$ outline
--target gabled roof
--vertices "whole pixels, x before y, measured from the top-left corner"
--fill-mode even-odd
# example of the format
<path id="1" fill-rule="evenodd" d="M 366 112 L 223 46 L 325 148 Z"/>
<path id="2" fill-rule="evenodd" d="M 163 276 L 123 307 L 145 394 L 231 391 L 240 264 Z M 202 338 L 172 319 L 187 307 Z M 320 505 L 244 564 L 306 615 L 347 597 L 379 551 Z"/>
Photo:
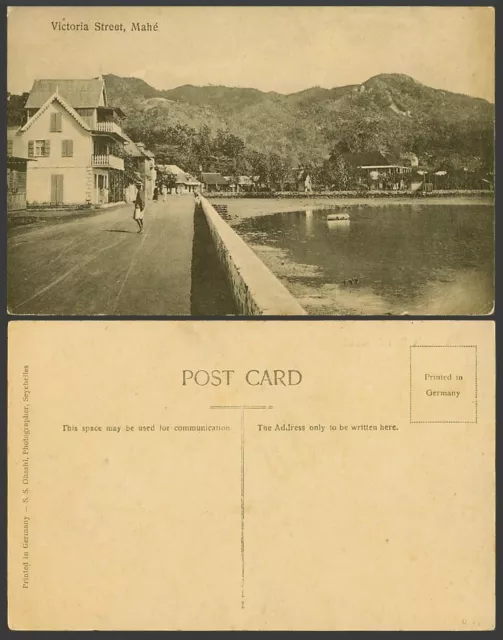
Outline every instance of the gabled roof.
<path id="1" fill-rule="evenodd" d="M 22 132 L 26 131 L 47 109 L 51 105 L 54 100 L 58 101 L 77 122 L 81 126 L 87 131 L 91 131 L 90 127 L 85 123 L 79 115 L 58 93 L 54 93 L 41 107 L 28 121 L 20 130 Z"/>
<path id="2" fill-rule="evenodd" d="M 144 145 L 142 146 L 138 144 L 137 146 L 139 147 L 143 154 L 149 158 L 155 158 L 155 154 L 145 147 Z"/>
<path id="3" fill-rule="evenodd" d="M 41 108 L 52 95 L 57 92 L 70 104 L 75 108 L 95 108 L 99 106 L 101 94 L 104 88 L 104 82 L 102 78 L 95 78 L 91 79 L 43 79 L 35 80 L 26 104 L 24 108 Z"/>
<path id="4" fill-rule="evenodd" d="M 194 177 L 189 174 L 188 174 L 184 172 L 176 174 L 176 184 L 193 185 L 199 185 L 200 183 Z"/>
<path id="5" fill-rule="evenodd" d="M 162 167 L 163 171 L 169 173 L 177 175 L 180 174 L 184 174 L 184 172 L 181 168 L 176 165 L 163 165 Z"/>
<path id="6" fill-rule="evenodd" d="M 213 185 L 221 185 L 228 184 L 228 182 L 221 174 L 217 173 L 201 173 L 201 181 L 206 184 Z"/>
<path id="7" fill-rule="evenodd" d="M 378 151 L 372 152 L 362 152 L 358 153 L 348 152 L 342 154 L 343 159 L 350 164 L 357 167 L 368 166 L 386 166 L 391 164 L 386 157 Z"/>
<path id="8" fill-rule="evenodd" d="M 160 172 L 164 175 L 171 175 L 176 177 L 176 184 L 195 185 L 200 185 L 199 181 L 190 174 L 184 171 L 176 165 L 160 165 L 159 168 Z"/>
<path id="9" fill-rule="evenodd" d="M 144 157 L 153 158 L 155 157 L 153 153 L 146 149 L 144 143 L 139 142 L 135 142 L 129 138 L 126 134 L 123 134 L 126 140 L 124 149 L 129 156 L 136 157 Z"/>
<path id="10" fill-rule="evenodd" d="M 133 157 L 141 157 L 141 158 L 145 157 L 144 155 L 136 145 L 133 141 L 127 141 L 124 148 L 127 154 Z"/>

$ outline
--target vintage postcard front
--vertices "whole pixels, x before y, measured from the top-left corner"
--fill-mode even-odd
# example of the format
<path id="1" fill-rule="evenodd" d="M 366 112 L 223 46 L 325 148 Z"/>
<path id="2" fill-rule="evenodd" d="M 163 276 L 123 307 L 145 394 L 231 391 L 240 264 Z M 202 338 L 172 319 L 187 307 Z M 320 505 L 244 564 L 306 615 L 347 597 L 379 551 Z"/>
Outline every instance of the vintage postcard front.
<path id="1" fill-rule="evenodd" d="M 471 316 L 491 314 L 494 304 L 494 233 L 495 13 L 493 7 L 399 6 L 93 6 L 12 6 L 8 13 L 7 118 L 7 234 L 8 310 L 16 315 L 194 316 Z"/>
<path id="2" fill-rule="evenodd" d="M 488 630 L 495 625 L 494 491 L 495 381 L 493 322 L 208 322 L 108 322 L 20 321 L 9 323 L 8 580 L 9 622 L 11 629 L 171 630 L 177 629 Z"/>

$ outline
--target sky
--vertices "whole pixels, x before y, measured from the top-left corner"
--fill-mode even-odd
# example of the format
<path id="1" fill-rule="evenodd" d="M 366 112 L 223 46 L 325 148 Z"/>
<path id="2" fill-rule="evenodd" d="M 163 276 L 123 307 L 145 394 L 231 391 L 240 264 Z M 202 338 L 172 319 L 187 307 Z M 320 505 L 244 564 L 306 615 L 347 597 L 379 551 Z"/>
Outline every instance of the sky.
<path id="1" fill-rule="evenodd" d="M 429 86 L 483 98 L 494 102 L 494 10 L 489 7 L 138 7 L 16 7 L 8 9 L 8 92 L 15 93 L 29 91 L 35 78 L 90 78 L 110 73 L 141 78 L 157 89 L 169 89 L 184 84 L 252 87 L 265 91 L 291 93 L 314 86 L 330 88 L 350 84 L 359 84 L 380 73 L 404 73 Z M 88 24 L 89 31 L 54 30 L 52 23 Z M 129 30 L 135 22 L 158 24 L 158 31 L 136 32 Z M 95 23 L 123 24 L 124 31 L 94 31 Z"/>

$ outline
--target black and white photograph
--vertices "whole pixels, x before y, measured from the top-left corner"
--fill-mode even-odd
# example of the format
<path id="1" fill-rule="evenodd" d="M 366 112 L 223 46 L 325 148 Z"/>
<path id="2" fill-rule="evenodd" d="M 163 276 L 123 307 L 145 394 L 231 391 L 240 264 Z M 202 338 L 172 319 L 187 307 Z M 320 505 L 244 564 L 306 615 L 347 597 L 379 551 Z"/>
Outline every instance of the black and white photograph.
<path id="1" fill-rule="evenodd" d="M 444 316 L 492 314 L 494 304 L 494 9 L 487 7 L 130 7 L 32 7 L 7 8 L 7 292 L 10 315 L 211 317 L 244 316 Z"/>

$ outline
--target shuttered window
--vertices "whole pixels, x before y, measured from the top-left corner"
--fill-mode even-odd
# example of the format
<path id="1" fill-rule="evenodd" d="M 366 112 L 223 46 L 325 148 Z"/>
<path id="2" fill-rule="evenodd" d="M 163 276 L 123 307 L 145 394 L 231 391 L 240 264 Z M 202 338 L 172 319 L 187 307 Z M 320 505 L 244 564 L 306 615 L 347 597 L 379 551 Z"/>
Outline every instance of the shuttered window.
<path id="1" fill-rule="evenodd" d="M 73 157 L 73 140 L 63 140 L 62 143 L 62 157 Z"/>
<path id="2" fill-rule="evenodd" d="M 60 113 L 52 113 L 51 115 L 50 128 L 51 132 L 58 132 L 62 131 L 62 114 Z"/>
<path id="3" fill-rule="evenodd" d="M 28 142 L 28 157 L 50 157 L 50 140 L 32 140 Z"/>
<path id="4" fill-rule="evenodd" d="M 12 156 L 13 154 L 13 140 L 7 140 L 7 154 L 8 156 Z"/>
<path id="5" fill-rule="evenodd" d="M 43 140 L 36 140 L 35 143 L 35 155 L 36 157 L 40 157 L 45 155 L 45 141 Z"/>

